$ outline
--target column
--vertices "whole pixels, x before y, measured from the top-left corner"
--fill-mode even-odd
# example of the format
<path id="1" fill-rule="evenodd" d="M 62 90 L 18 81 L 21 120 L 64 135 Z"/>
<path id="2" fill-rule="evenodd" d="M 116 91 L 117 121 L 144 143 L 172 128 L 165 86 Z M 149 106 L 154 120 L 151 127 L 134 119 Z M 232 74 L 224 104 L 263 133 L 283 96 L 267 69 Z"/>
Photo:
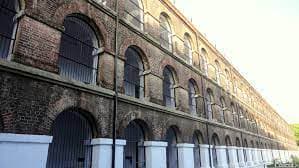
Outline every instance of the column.
<path id="1" fill-rule="evenodd" d="M 153 141 L 146 141 L 145 143 L 144 141 L 146 160 L 146 168 L 166 168 L 167 164 L 166 151 L 167 146 L 167 142 Z"/>
<path id="2" fill-rule="evenodd" d="M 178 152 L 178 160 L 179 168 L 194 168 L 194 154 L 193 152 L 194 144 L 191 144 L 184 143 L 180 144 L 177 144 Z"/>
<path id="3" fill-rule="evenodd" d="M 255 148 L 251 148 L 252 155 L 252 159 L 253 165 L 256 165 L 254 166 L 258 165 L 259 162 L 258 159 L 257 149 Z"/>
<path id="4" fill-rule="evenodd" d="M 201 144 L 199 145 L 200 149 L 200 154 L 201 164 L 201 168 L 210 168 L 210 154 L 209 145 L 205 144 Z"/>
<path id="5" fill-rule="evenodd" d="M 113 140 L 111 139 L 103 138 L 99 138 L 97 139 L 93 139 L 91 142 L 92 147 L 93 145 L 92 160 L 92 167 L 95 168 L 111 168 L 112 164 L 112 148 Z M 124 140 L 116 140 L 115 157 L 115 167 L 118 168 L 123 168 L 124 152 L 124 146 L 126 145 L 126 141 Z"/>
<path id="6" fill-rule="evenodd" d="M 234 146 L 227 146 L 229 158 L 229 168 L 238 168 L 239 166 L 237 158 L 237 150 L 238 148 Z"/>
<path id="7" fill-rule="evenodd" d="M 237 149 L 237 153 L 239 160 L 239 167 L 245 167 L 246 165 L 244 158 L 244 156 L 243 147 L 238 147 Z"/>
<path id="8" fill-rule="evenodd" d="M 246 162 L 246 166 L 249 167 L 253 166 L 254 164 L 253 165 L 252 154 L 252 148 L 245 148 L 247 161 Z"/>
<path id="9" fill-rule="evenodd" d="M 0 167 L 7 168 L 34 168 L 32 167 L 46 168 L 48 153 L 49 144 L 52 142 L 52 136 L 38 135 L 13 134 L 4 133 L 0 133 Z"/>
<path id="10" fill-rule="evenodd" d="M 226 151 L 226 146 L 216 146 L 217 162 L 217 166 L 214 167 L 221 168 L 228 168 L 227 160 Z"/>

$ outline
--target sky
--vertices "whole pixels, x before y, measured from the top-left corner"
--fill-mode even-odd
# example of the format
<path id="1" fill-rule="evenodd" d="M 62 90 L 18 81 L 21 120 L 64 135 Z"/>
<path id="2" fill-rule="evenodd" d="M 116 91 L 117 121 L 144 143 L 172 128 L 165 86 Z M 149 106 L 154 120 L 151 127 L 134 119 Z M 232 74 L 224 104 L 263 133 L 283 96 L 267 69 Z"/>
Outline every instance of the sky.
<path id="1" fill-rule="evenodd" d="M 299 123 L 299 32 L 299 0 L 176 0 L 175 5 L 191 20 L 201 33 L 205 34 L 208 40 L 217 47 L 234 66 L 268 102 L 288 123 Z"/>

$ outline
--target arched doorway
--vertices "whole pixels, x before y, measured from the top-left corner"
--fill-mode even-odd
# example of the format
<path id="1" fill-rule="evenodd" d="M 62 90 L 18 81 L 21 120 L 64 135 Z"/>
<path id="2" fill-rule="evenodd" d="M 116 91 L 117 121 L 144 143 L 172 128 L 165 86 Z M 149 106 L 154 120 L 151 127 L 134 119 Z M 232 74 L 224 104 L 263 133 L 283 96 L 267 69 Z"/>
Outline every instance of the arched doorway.
<path id="1" fill-rule="evenodd" d="M 91 156 L 92 152 L 90 144 L 90 141 L 92 137 L 92 129 L 90 124 L 88 120 L 76 110 L 71 110 L 60 113 L 55 120 L 52 129 L 53 141 L 50 145 L 49 148 L 47 164 L 47 168 L 73 168 L 77 167 L 84 168 L 89 168 L 91 165 Z"/>
<path id="2" fill-rule="evenodd" d="M 166 135 L 166 141 L 168 142 L 167 151 L 167 168 L 178 168 L 178 158 L 177 141 L 177 136 L 174 128 L 171 127 L 167 130 Z"/>
<path id="3" fill-rule="evenodd" d="M 127 168 L 145 168 L 145 151 L 144 147 L 145 133 L 141 125 L 136 121 L 131 121 L 129 125 L 126 127 L 125 132 L 125 138 L 127 143 L 125 147 L 125 160 L 124 167 Z"/>

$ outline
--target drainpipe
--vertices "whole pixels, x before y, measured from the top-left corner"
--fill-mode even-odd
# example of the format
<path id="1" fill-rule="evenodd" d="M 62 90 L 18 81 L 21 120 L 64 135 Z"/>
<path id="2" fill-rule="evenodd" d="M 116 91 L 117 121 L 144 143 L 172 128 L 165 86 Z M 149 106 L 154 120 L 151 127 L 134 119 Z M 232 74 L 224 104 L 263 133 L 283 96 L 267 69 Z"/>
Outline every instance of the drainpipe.
<path id="1" fill-rule="evenodd" d="M 203 81 L 203 76 L 201 76 L 201 84 L 202 88 L 203 104 L 203 110 L 206 114 L 207 119 L 208 117 L 208 113 L 207 115 L 206 111 L 207 113 L 206 108 L 205 93 L 205 89 Z M 209 134 L 208 122 L 206 122 L 206 126 L 207 140 L 209 147 L 209 163 L 211 168 L 212 166 L 212 161 L 210 147 L 210 143 L 211 145 L 210 141 Z"/>
<path id="2" fill-rule="evenodd" d="M 116 122 L 118 107 L 118 83 L 117 76 L 118 66 L 117 68 L 118 61 L 118 57 L 119 53 L 118 48 L 118 41 L 119 17 L 119 0 L 116 0 L 115 9 L 116 13 L 115 24 L 115 47 L 114 66 L 114 93 L 115 91 L 114 100 L 113 116 L 112 131 L 113 131 L 112 136 L 113 140 L 112 151 L 112 168 L 115 168 L 115 163 L 116 157 L 115 159 L 116 149 Z"/>

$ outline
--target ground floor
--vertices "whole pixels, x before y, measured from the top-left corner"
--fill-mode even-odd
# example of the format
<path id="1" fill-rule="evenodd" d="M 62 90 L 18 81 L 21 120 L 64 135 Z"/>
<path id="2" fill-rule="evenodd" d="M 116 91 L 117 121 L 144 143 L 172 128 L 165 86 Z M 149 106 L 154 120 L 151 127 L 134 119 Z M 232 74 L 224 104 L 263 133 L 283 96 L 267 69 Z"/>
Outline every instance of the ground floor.
<path id="1" fill-rule="evenodd" d="M 206 168 L 217 167 L 221 168 L 256 167 L 263 167 L 272 163 L 276 160 L 283 162 L 290 162 L 292 156 L 298 156 L 298 152 L 293 151 L 264 149 L 236 147 L 237 146 L 214 146 L 206 144 L 199 144 L 199 145 L 184 143 L 180 143 L 173 146 L 169 146 L 168 142 L 162 141 L 144 141 L 138 144 L 122 139 L 116 139 L 116 157 L 115 164 L 117 168 L 182 168 Z M 79 142 L 76 147 L 74 141 L 83 141 L 78 136 L 76 140 L 71 134 L 65 134 L 64 140 L 69 140 L 70 144 L 60 142 L 59 147 L 53 145 L 53 136 L 36 135 L 12 134 L 0 133 L 0 168 L 46 168 L 72 167 L 85 168 L 89 167 L 96 168 L 111 168 L 112 160 L 112 139 L 106 138 L 99 138 L 93 139 L 89 142 L 84 142 L 82 147 Z"/>

